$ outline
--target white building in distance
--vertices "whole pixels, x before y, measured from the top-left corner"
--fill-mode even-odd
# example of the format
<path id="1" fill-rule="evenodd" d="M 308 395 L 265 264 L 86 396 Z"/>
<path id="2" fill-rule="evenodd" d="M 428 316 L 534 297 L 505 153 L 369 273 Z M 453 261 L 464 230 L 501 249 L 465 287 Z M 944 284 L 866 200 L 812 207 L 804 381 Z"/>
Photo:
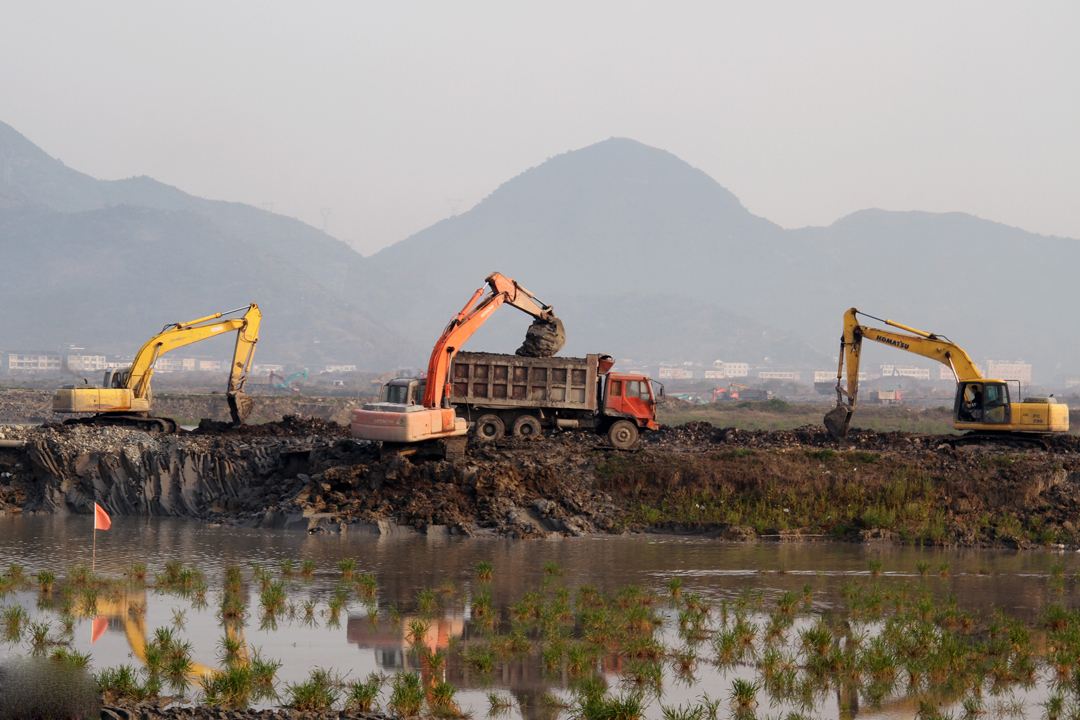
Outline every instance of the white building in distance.
<path id="1" fill-rule="evenodd" d="M 797 371 L 759 371 L 757 377 L 762 380 L 767 380 L 788 381 L 797 382 L 801 380 L 801 373 Z"/>
<path id="2" fill-rule="evenodd" d="M 324 372 L 329 373 L 338 373 L 355 372 L 358 367 L 354 364 L 335 364 L 335 365 L 326 365 Z"/>
<path id="3" fill-rule="evenodd" d="M 988 360 L 987 367 L 987 375 L 992 378 L 1006 380 L 1018 380 L 1026 384 L 1032 384 L 1032 364 L 1022 361 L 1010 361 Z"/>
<path id="4" fill-rule="evenodd" d="M 659 379 L 664 380 L 688 380 L 693 379 L 694 375 L 693 370 L 689 368 L 683 367 L 660 366 L 658 371 Z"/>
<path id="5" fill-rule="evenodd" d="M 54 353 L 8 353 L 8 370 L 14 372 L 45 372 L 60 371 L 62 366 L 62 356 Z"/>
<path id="6" fill-rule="evenodd" d="M 727 362 L 720 360 L 713 361 L 713 369 L 705 371 L 705 377 L 710 379 L 741 378 L 749 377 L 750 371 L 749 364 L 742 362 Z"/>
<path id="7" fill-rule="evenodd" d="M 107 358 L 103 355 L 77 354 L 68 354 L 65 358 L 65 362 L 68 369 L 73 372 L 104 371 L 107 366 Z"/>
<path id="8" fill-rule="evenodd" d="M 927 368 L 922 368 L 910 366 L 900 366 L 889 364 L 880 364 L 881 374 L 882 378 L 894 378 L 898 377 L 921 380 L 930 380 L 930 370 Z"/>

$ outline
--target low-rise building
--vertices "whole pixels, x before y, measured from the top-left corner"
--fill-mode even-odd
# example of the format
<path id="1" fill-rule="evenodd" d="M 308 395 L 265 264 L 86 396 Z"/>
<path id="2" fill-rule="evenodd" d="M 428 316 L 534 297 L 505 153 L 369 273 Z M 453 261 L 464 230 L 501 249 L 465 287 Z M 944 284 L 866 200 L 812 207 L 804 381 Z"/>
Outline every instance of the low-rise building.
<path id="1" fill-rule="evenodd" d="M 9 353 L 7 357 L 7 369 L 12 372 L 58 372 L 62 369 L 63 359 L 59 353 Z"/>
<path id="2" fill-rule="evenodd" d="M 358 367 L 354 364 L 331 364 L 325 366 L 324 372 L 329 373 L 340 373 L 355 372 Z"/>
<path id="3" fill-rule="evenodd" d="M 891 378 L 900 377 L 919 380 L 930 380 L 930 369 L 911 366 L 903 366 L 888 364 L 880 364 L 881 376 L 885 378 Z"/>
<path id="4" fill-rule="evenodd" d="M 759 371 L 757 377 L 762 380 L 770 380 L 794 382 L 799 382 L 801 379 L 801 373 L 797 371 Z"/>
<path id="5" fill-rule="evenodd" d="M 713 371 L 706 371 L 705 377 L 713 379 L 728 378 L 742 378 L 749 377 L 750 371 L 749 363 L 741 362 L 730 362 L 719 360 L 713 361 Z M 710 376 L 709 372 L 718 372 L 723 374 L 717 376 Z"/>
<path id="6" fill-rule="evenodd" d="M 1018 380 L 1025 384 L 1032 384 L 1032 364 L 1024 361 L 992 360 L 988 360 L 987 365 L 987 375 L 991 378 L 1006 380 Z"/>
<path id="7" fill-rule="evenodd" d="M 658 378 L 661 380 L 688 380 L 693 379 L 694 375 L 692 368 L 683 367 L 660 366 L 658 370 Z"/>
<path id="8" fill-rule="evenodd" d="M 257 374 L 281 373 L 284 372 L 285 366 L 281 364 L 263 363 L 252 365 L 252 373 Z"/>
<path id="9" fill-rule="evenodd" d="M 100 371 L 106 369 L 107 358 L 103 355 L 79 354 L 69 354 L 65 356 L 65 362 L 67 369 L 73 372 L 77 372 Z"/>

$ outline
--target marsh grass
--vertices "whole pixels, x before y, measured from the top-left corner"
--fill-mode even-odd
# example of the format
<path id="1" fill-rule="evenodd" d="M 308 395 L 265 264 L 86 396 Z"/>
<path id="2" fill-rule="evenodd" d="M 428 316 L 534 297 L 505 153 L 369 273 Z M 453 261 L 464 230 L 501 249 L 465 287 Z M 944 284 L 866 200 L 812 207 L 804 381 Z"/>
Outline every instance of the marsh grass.
<path id="1" fill-rule="evenodd" d="M 357 564 L 354 558 L 346 558 L 338 561 L 338 568 L 341 574 L 341 578 L 346 581 L 351 579 L 355 573 Z"/>
<path id="2" fill-rule="evenodd" d="M 410 718 L 419 716 L 425 699 L 425 694 L 419 673 L 402 672 L 395 675 L 391 682 L 391 693 L 388 703 L 388 708 L 395 714 L 403 718 Z"/>
<path id="3" fill-rule="evenodd" d="M 288 707 L 302 712 L 323 713 L 331 711 L 341 694 L 342 681 L 340 677 L 329 670 L 322 668 L 314 668 L 305 682 L 287 685 Z"/>
<path id="4" fill-rule="evenodd" d="M 367 599 L 372 599 L 376 596 L 378 588 L 377 580 L 375 575 L 371 573 L 363 573 L 356 578 L 356 586 L 358 595 L 362 598 Z"/>
<path id="5" fill-rule="evenodd" d="M 46 570 L 41 570 L 36 577 L 40 593 L 44 595 L 49 595 L 52 593 L 56 583 L 56 577 L 53 572 Z"/>
<path id="6" fill-rule="evenodd" d="M 474 567 L 474 573 L 477 579 L 482 582 L 489 582 L 493 579 L 494 567 L 490 561 L 478 561 Z"/>
<path id="7" fill-rule="evenodd" d="M 365 606 L 372 626 L 404 636 L 407 667 L 423 667 L 430 678 L 416 686 L 408 673 L 346 682 L 332 670 L 314 672 L 306 681 L 288 686 L 277 700 L 296 709 L 316 709 L 326 702 L 356 712 L 371 712 L 383 699 L 385 709 L 401 716 L 456 717 L 462 713 L 446 674 L 462 666 L 483 686 L 525 663 L 539 664 L 538 679 L 564 678 L 573 688 L 574 704 L 562 714 L 575 719 L 641 717 L 645 697 L 664 720 L 716 720 L 718 701 L 665 704 L 664 679 L 694 688 L 698 669 L 712 661 L 721 668 L 738 666 L 744 685 L 733 682 L 724 697 L 734 717 L 752 716 L 763 691 L 776 702 L 809 711 L 838 687 L 849 688 L 871 706 L 892 698 L 956 698 L 967 718 L 984 692 L 1005 698 L 1014 688 L 1046 683 L 1043 717 L 1066 717 L 1080 697 L 1080 629 L 1080 617 L 1065 570 L 1061 563 L 1050 567 L 1048 585 L 1038 584 L 1046 603 L 1034 618 L 1019 619 L 1000 612 L 985 618 L 947 595 L 951 582 L 912 581 L 882 573 L 880 564 L 867 560 L 870 571 L 841 582 L 837 601 L 832 591 L 815 613 L 813 585 L 784 591 L 771 600 L 757 587 L 719 601 L 666 579 L 652 587 L 630 586 L 612 589 L 567 584 L 557 566 L 545 567 L 530 585 L 496 603 L 493 586 L 483 581 L 459 591 L 442 582 L 436 591 L 421 588 L 412 598 L 417 612 L 403 618 L 395 606 L 375 601 L 376 577 L 367 573 L 340 580 L 327 597 L 319 588 L 290 586 L 281 576 L 255 567 L 250 573 L 264 612 L 289 624 L 313 626 L 322 596 L 332 617 L 371 587 Z M 0 625 L 6 637 L 27 640 L 26 651 L 76 665 L 91 660 L 60 643 L 70 642 L 76 618 L 104 599 L 117 600 L 134 585 L 131 575 L 119 582 L 75 568 L 51 590 L 47 611 L 56 613 L 58 623 L 34 622 L 19 605 L 0 610 Z M 103 670 L 98 679 L 115 692 L 154 697 L 166 681 L 182 691 L 192 668 L 191 647 L 179 634 L 193 610 L 174 607 L 171 626 L 156 628 L 147 644 L 145 671 Z M 200 683 L 207 704 L 246 708 L 257 697 L 273 697 L 278 663 L 246 657 L 246 647 L 227 631 L 217 645 L 223 669 Z M 220 579 L 222 625 L 243 620 L 244 572 L 232 565 Z M 160 590 L 196 601 L 200 574 L 193 568 L 171 562 L 155 578 Z M 459 612 L 466 601 L 470 617 L 465 633 L 436 650 L 430 644 L 443 612 Z M 539 692 L 520 711 L 545 715 L 560 710 L 560 697 Z M 619 693 L 610 694 L 603 679 L 615 664 Z M 919 562 L 920 575 L 948 570 L 947 564 Z M 488 714 L 506 713 L 505 699 L 496 692 Z M 145 616 L 145 605 L 133 600 L 127 607 L 132 617 Z M 23 580 L 28 589 L 42 584 L 41 573 Z"/>
<path id="8" fill-rule="evenodd" d="M 513 699 L 500 692 L 490 692 L 487 694 L 488 708 L 488 715 L 494 717 L 508 714 L 513 707 Z"/>
<path id="9" fill-rule="evenodd" d="M 106 668 L 100 671 L 95 678 L 99 691 L 106 703 L 114 704 L 120 702 L 138 702 L 148 698 L 152 690 L 146 686 L 140 677 L 140 672 L 130 665 L 125 664 L 116 667 Z"/>
<path id="10" fill-rule="evenodd" d="M 378 711 L 378 698 L 386 679 L 382 674 L 372 673 L 364 680 L 354 681 L 347 686 L 345 692 L 345 709 L 349 712 L 368 713 Z"/>
<path id="11" fill-rule="evenodd" d="M 8 642 L 13 643 L 21 641 L 23 630 L 29 621 L 29 616 L 25 609 L 20 605 L 6 606 L 0 613 L 0 622 L 2 622 L 4 639 Z"/>

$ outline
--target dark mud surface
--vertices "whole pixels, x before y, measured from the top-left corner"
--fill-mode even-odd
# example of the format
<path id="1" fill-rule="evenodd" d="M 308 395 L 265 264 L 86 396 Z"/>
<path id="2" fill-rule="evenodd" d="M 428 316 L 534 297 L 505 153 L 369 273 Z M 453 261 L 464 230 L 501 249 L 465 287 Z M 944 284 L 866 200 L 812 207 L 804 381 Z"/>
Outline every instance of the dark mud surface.
<path id="1" fill-rule="evenodd" d="M 0 449 L 0 509 L 7 513 L 89 513 L 94 498 L 114 514 L 194 517 L 205 521 L 335 532 L 491 534 L 523 538 L 649 531 L 709 533 L 733 539 L 821 537 L 906 543 L 1011 546 L 1080 545 L 1080 436 L 1060 437 L 1047 449 L 1029 450 L 995 447 L 949 447 L 946 437 L 855 430 L 843 446 L 831 440 L 822 428 L 807 427 L 789 431 L 743 431 L 694 422 L 647 436 L 638 451 L 616 452 L 595 435 L 569 432 L 543 439 L 470 446 L 465 460 L 417 462 L 402 458 L 380 460 L 376 446 L 350 439 L 346 427 L 316 418 L 290 416 L 278 422 L 236 428 L 206 420 L 195 431 L 156 436 L 131 429 L 57 426 L 1 428 L 2 437 L 26 441 L 25 448 Z"/>

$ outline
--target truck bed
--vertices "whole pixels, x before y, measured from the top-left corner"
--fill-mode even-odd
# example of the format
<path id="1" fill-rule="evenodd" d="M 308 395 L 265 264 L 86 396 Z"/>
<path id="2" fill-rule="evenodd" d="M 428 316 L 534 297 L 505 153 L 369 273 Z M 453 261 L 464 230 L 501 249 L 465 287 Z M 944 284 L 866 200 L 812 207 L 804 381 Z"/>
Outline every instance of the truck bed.
<path id="1" fill-rule="evenodd" d="M 493 353 L 459 352 L 454 360 L 451 372 L 451 403 L 478 407 L 497 408 L 550 408 L 594 411 L 597 407 L 598 355 L 591 354 L 583 358 L 554 357 L 538 358 Z"/>

